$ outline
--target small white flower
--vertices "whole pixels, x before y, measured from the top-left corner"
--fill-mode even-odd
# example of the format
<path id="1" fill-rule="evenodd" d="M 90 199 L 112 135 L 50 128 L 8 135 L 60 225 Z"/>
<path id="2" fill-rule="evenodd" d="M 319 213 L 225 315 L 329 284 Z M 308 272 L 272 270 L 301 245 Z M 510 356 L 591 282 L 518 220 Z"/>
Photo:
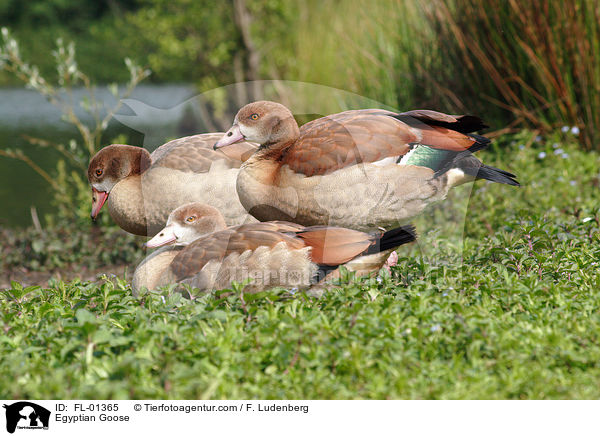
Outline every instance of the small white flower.
<path id="1" fill-rule="evenodd" d="M 591 217 L 587 217 L 583 219 L 582 222 L 585 223 L 593 220 L 593 218 Z"/>
<path id="2" fill-rule="evenodd" d="M 555 149 L 559 148 L 560 147 L 559 143 L 553 143 L 552 147 Z"/>
<path id="3" fill-rule="evenodd" d="M 535 142 L 541 142 L 543 138 L 541 138 L 543 137 L 539 135 L 535 137 Z"/>
<path id="4" fill-rule="evenodd" d="M 557 148 L 559 149 L 554 150 L 554 154 L 557 155 L 565 153 L 563 152 L 565 151 L 561 148 Z"/>
<path id="5" fill-rule="evenodd" d="M 519 146 L 518 146 L 520 150 L 522 150 L 526 147 L 525 146 L 524 144 L 519 144 Z"/>
<path id="6" fill-rule="evenodd" d="M 538 154 L 538 158 L 540 159 L 544 159 L 546 156 L 546 152 L 541 152 Z"/>
<path id="7" fill-rule="evenodd" d="M 430 329 L 431 333 L 432 332 L 440 331 L 441 329 L 441 328 L 440 324 L 434 324 Z"/>
<path id="8" fill-rule="evenodd" d="M 568 153 L 564 153 L 560 156 L 564 159 L 565 159 L 569 158 L 569 154 Z"/>
<path id="9" fill-rule="evenodd" d="M 577 184 L 578 183 L 574 180 L 572 180 L 568 183 L 572 186 L 576 186 Z"/>
<path id="10" fill-rule="evenodd" d="M 573 126 L 571 129 L 571 133 L 576 136 L 579 135 L 580 131 L 580 130 L 577 126 Z"/>
<path id="11" fill-rule="evenodd" d="M 561 130 L 563 133 L 567 133 L 569 131 L 569 127 L 567 126 L 563 126 L 561 129 Z"/>

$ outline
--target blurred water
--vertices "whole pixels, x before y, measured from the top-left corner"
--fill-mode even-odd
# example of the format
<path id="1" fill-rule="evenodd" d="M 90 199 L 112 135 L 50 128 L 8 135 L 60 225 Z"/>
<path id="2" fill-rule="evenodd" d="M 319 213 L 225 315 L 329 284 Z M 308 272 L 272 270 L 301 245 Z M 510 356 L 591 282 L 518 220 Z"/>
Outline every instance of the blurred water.
<path id="1" fill-rule="evenodd" d="M 55 150 L 33 146 L 25 139 L 24 135 L 66 144 L 73 138 L 81 138 L 75 127 L 61 120 L 61 112 L 35 91 L 24 89 L 0 89 L 0 149 L 21 149 L 37 164 L 47 171 L 53 171 L 60 156 Z M 128 143 L 135 145 L 143 145 L 151 149 L 163 143 L 168 139 L 193 133 L 194 126 L 184 126 L 185 105 L 180 105 L 196 93 L 192 85 L 170 85 L 139 85 L 131 96 L 133 109 L 125 105 L 119 112 L 127 121 L 127 126 L 113 119 L 103 138 L 103 143 L 107 144 L 119 134 L 126 134 Z M 40 217 L 51 211 L 50 200 L 51 192 L 45 180 L 23 162 L 0 155 L 0 226 L 26 226 L 31 224 L 30 206 L 35 206 Z M 75 102 L 76 114 L 89 123 L 91 119 L 79 104 L 86 94 L 84 90 L 75 90 L 72 96 L 62 95 L 68 100 Z M 112 107 L 117 101 L 105 86 L 97 89 L 96 98 L 104 103 L 106 107 Z"/>

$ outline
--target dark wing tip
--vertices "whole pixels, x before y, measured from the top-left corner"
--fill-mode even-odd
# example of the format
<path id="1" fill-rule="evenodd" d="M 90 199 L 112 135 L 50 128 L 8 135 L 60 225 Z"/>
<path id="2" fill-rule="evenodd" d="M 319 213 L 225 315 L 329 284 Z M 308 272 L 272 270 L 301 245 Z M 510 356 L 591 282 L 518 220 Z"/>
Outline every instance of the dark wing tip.
<path id="1" fill-rule="evenodd" d="M 439 112 L 427 110 L 417 110 L 388 115 L 414 127 L 419 127 L 418 124 L 421 123 L 431 126 L 437 126 L 442 127 L 462 133 L 470 133 L 488 128 L 489 126 L 485 124 L 481 118 L 473 115 L 461 115 L 457 116 L 444 114 Z"/>

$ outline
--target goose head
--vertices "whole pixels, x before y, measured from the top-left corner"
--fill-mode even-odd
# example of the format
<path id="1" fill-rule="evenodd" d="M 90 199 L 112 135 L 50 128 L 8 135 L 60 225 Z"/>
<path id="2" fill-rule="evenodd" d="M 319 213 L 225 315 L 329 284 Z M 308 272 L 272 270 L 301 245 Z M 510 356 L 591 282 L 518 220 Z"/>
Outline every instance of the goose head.
<path id="1" fill-rule="evenodd" d="M 200 203 L 190 203 L 179 207 L 170 213 L 166 226 L 155 236 L 145 244 L 149 248 L 154 248 L 166 245 L 187 245 L 204 235 L 225 229 L 227 226 L 221 213 L 214 207 Z"/>
<path id="2" fill-rule="evenodd" d="M 107 199 L 112 188 L 121 180 L 132 175 L 140 174 L 150 166 L 151 162 L 151 158 L 148 151 L 140 147 L 118 144 L 113 144 L 102 149 L 92 158 L 88 167 L 88 180 L 92 188 L 92 205 L 91 218 L 95 219 Z"/>
<path id="3" fill-rule="evenodd" d="M 239 110 L 234 119 L 233 125 L 225 134 L 214 146 L 214 150 L 242 141 L 247 141 L 259 143 L 263 148 L 276 148 L 278 145 L 283 146 L 297 139 L 299 135 L 299 130 L 298 125 L 289 109 L 278 103 L 270 101 L 258 101 L 246 105 Z"/>

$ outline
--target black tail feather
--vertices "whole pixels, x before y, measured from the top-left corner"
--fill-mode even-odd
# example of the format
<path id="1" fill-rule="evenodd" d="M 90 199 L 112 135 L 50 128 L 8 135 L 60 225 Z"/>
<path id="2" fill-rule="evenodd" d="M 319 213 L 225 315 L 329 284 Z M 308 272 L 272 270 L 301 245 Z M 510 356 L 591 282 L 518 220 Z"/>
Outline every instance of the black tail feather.
<path id="1" fill-rule="evenodd" d="M 516 179 L 516 175 L 500 169 L 482 164 L 479 169 L 476 175 L 476 179 L 482 179 L 489 180 L 493 182 L 501 183 L 510 185 L 515 186 L 520 186 L 519 182 Z"/>
<path id="2" fill-rule="evenodd" d="M 438 177 L 453 168 L 457 168 L 461 170 L 466 174 L 474 177 L 477 179 L 483 179 L 492 181 L 498 183 L 506 184 L 514 186 L 520 186 L 519 182 L 516 179 L 517 176 L 509 172 L 490 166 L 484 164 L 469 152 L 462 152 L 457 155 L 452 160 L 447 162 L 442 169 L 436 172 L 435 176 Z"/>
<path id="3" fill-rule="evenodd" d="M 417 239 L 417 235 L 415 227 L 411 225 L 407 225 L 401 227 L 395 228 L 385 232 L 379 239 L 377 244 L 372 245 L 364 254 L 373 254 L 395 248 L 404 244 L 412 242 Z"/>
<path id="4" fill-rule="evenodd" d="M 415 241 L 417 237 L 416 228 L 412 225 L 408 225 L 396 228 L 395 228 L 385 232 L 381 235 L 377 235 L 377 241 L 360 255 L 366 255 L 379 253 L 388 250 L 393 249 L 404 244 Z M 329 265 L 319 264 L 318 269 L 312 279 L 312 283 L 317 283 L 327 276 L 332 271 L 337 269 L 340 265 Z"/>

